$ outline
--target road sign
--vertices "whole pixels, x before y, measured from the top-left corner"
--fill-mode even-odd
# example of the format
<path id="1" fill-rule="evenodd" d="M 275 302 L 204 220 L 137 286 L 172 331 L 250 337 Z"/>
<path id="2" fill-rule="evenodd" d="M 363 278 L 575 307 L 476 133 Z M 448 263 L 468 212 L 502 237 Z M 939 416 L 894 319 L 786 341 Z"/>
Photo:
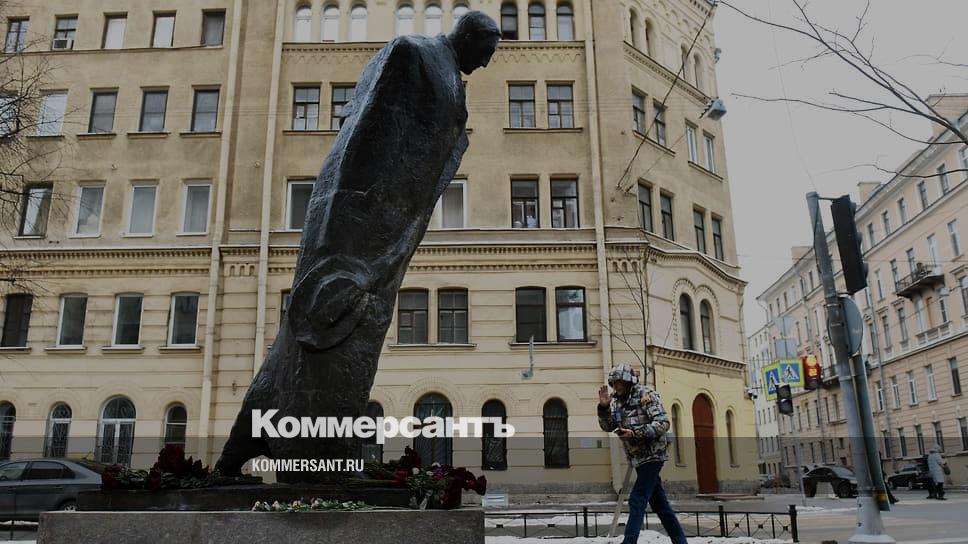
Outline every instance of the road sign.
<path id="1" fill-rule="evenodd" d="M 778 363 L 775 363 L 763 368 L 764 380 L 767 400 L 775 400 L 777 395 L 777 386 L 780 385 L 780 371 Z"/>
<path id="2" fill-rule="evenodd" d="M 779 367 L 781 383 L 793 386 L 803 386 L 803 380 L 802 363 L 800 359 L 789 359 L 779 361 Z"/>

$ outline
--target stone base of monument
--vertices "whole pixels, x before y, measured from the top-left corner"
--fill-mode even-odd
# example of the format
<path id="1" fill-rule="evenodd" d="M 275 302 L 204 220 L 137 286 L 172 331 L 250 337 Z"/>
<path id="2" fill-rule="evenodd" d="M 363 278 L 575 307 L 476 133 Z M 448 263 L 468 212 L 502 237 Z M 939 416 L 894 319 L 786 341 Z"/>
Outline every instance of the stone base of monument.
<path id="1" fill-rule="evenodd" d="M 484 544 L 484 512 L 477 507 L 451 510 L 408 510 L 316 511 L 295 513 L 237 512 L 50 512 L 41 514 L 37 537 L 38 544 L 176 542 L 180 544 L 276 544 L 282 542 L 314 544 Z"/>

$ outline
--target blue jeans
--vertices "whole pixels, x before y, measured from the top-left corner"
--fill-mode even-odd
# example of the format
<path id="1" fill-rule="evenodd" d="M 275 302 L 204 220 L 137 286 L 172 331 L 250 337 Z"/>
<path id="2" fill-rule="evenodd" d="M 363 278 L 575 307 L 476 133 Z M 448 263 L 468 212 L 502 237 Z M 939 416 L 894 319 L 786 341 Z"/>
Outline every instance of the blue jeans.
<path id="1" fill-rule="evenodd" d="M 641 464 L 636 469 L 637 477 L 629 497 L 629 515 L 624 536 L 623 544 L 636 544 L 644 521 L 646 504 L 650 505 L 652 510 L 659 518 L 665 530 L 673 544 L 688 544 L 684 532 L 663 490 L 659 473 L 663 465 L 662 461 Z"/>

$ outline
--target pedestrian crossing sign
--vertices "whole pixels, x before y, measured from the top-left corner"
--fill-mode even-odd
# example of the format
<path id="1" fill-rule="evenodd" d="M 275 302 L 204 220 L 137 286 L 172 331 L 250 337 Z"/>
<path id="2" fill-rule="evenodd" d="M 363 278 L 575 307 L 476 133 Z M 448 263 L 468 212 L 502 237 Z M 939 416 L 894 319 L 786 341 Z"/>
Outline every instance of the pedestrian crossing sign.
<path id="1" fill-rule="evenodd" d="M 780 377 L 781 383 L 793 386 L 803 387 L 804 384 L 801 359 L 789 359 L 787 360 L 780 360 L 779 365 Z"/>
<path id="2" fill-rule="evenodd" d="M 781 384 L 780 379 L 780 370 L 778 362 L 763 368 L 763 379 L 765 386 L 766 396 L 767 400 L 775 400 L 777 396 L 777 387 Z"/>

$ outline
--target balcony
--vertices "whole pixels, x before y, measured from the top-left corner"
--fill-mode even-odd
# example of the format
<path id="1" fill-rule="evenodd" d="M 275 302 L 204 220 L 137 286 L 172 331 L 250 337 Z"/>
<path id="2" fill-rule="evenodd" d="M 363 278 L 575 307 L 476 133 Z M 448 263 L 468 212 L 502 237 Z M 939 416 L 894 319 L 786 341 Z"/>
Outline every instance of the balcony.
<path id="1" fill-rule="evenodd" d="M 896 288 L 895 295 L 910 299 L 920 292 L 933 289 L 940 285 L 944 286 L 944 274 L 939 267 L 918 262 L 913 273 L 897 281 L 895 287 Z"/>
<path id="2" fill-rule="evenodd" d="M 950 322 L 947 322 L 940 325 L 916 334 L 918 345 L 921 346 L 940 340 L 950 335 L 952 331 L 950 326 Z"/>

